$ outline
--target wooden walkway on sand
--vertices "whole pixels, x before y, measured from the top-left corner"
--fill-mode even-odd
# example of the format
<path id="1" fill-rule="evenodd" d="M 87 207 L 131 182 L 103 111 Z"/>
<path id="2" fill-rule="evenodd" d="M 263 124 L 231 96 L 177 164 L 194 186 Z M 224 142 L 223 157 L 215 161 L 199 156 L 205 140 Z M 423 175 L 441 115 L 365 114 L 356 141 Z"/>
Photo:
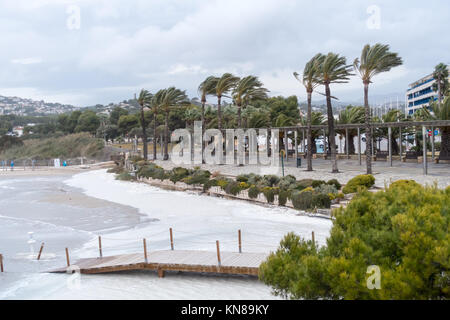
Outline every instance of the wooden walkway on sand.
<path id="1" fill-rule="evenodd" d="M 108 273 L 129 270 L 152 270 L 157 271 L 159 276 L 163 277 L 165 271 L 174 271 L 204 273 L 233 274 L 238 275 L 258 275 L 260 265 L 267 257 L 268 253 L 252 253 L 218 252 L 199 251 L 181 250 L 163 250 L 161 251 L 154 251 L 147 254 L 127 254 L 105 257 L 82 259 L 71 265 L 68 259 L 68 267 L 58 269 L 49 271 L 53 273 L 78 272 L 85 274 Z"/>

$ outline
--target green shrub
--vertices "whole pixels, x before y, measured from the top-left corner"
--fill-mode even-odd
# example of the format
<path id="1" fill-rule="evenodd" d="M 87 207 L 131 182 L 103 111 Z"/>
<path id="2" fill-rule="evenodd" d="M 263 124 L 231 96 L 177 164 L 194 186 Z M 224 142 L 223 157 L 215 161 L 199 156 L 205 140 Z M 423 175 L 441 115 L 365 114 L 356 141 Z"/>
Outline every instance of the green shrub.
<path id="1" fill-rule="evenodd" d="M 273 203 L 274 201 L 275 195 L 272 187 L 264 187 L 262 190 L 262 192 L 266 199 L 268 203 Z"/>
<path id="2" fill-rule="evenodd" d="M 307 210 L 311 208 L 312 208 L 312 202 L 313 192 L 311 191 L 297 191 L 293 193 L 291 197 L 294 208 L 301 210 Z"/>
<path id="3" fill-rule="evenodd" d="M 180 167 L 176 167 L 171 170 L 169 174 L 169 179 L 174 183 L 180 181 L 186 177 L 190 174 L 190 171 L 188 169 Z"/>
<path id="4" fill-rule="evenodd" d="M 262 184 L 265 186 L 272 187 L 278 184 L 280 180 L 280 178 L 278 176 L 274 175 L 265 175 L 262 180 Z"/>
<path id="5" fill-rule="evenodd" d="M 314 192 L 318 194 L 322 194 L 327 195 L 331 193 L 332 194 L 337 194 L 338 192 L 335 186 L 333 185 L 325 184 L 321 184 L 320 186 L 315 188 L 314 191 Z"/>
<path id="6" fill-rule="evenodd" d="M 311 184 L 311 187 L 316 188 L 324 184 L 326 184 L 326 182 L 322 180 L 313 180 Z"/>
<path id="7" fill-rule="evenodd" d="M 162 168 L 155 168 L 153 172 L 152 177 L 154 179 L 158 179 L 162 181 L 169 178 L 169 174 Z"/>
<path id="8" fill-rule="evenodd" d="M 334 185 L 337 190 L 340 190 L 342 186 L 338 181 L 337 179 L 332 179 L 328 181 L 327 184 L 330 185 Z"/>
<path id="9" fill-rule="evenodd" d="M 217 180 L 215 179 L 211 179 L 209 180 L 203 184 L 203 190 L 204 192 L 208 191 L 211 187 L 216 186 L 217 186 Z"/>
<path id="10" fill-rule="evenodd" d="M 117 180 L 126 181 L 132 181 L 136 180 L 135 176 L 133 176 L 128 172 L 123 172 L 119 174 L 118 174 L 115 179 Z"/>
<path id="11" fill-rule="evenodd" d="M 261 181 L 263 178 L 259 175 L 257 175 L 253 173 L 246 175 L 248 176 L 248 180 L 247 182 L 251 185 L 258 185 Z"/>
<path id="12" fill-rule="evenodd" d="M 239 185 L 241 189 L 241 190 L 245 190 L 249 188 L 250 186 L 248 183 L 244 182 L 240 182 Z"/>
<path id="13" fill-rule="evenodd" d="M 232 181 L 228 183 L 225 190 L 226 193 L 229 194 L 236 196 L 241 190 L 239 183 L 240 185 L 240 183 L 236 181 Z"/>
<path id="14" fill-rule="evenodd" d="M 260 192 L 259 188 L 254 185 L 253 185 L 249 188 L 248 193 L 249 198 L 254 199 L 256 199 L 260 193 Z"/>
<path id="15" fill-rule="evenodd" d="M 285 206 L 288 199 L 290 195 L 290 193 L 289 191 L 284 189 L 280 189 L 278 196 L 278 204 L 281 206 Z"/>
<path id="16" fill-rule="evenodd" d="M 162 168 L 152 163 L 149 164 L 142 167 L 138 168 L 137 175 L 138 177 L 151 178 L 155 178 L 156 172 L 157 170 L 161 170 L 165 171 Z"/>
<path id="17" fill-rule="evenodd" d="M 368 175 L 360 175 L 356 176 L 349 181 L 348 182 L 342 190 L 344 194 L 353 193 L 357 192 L 359 188 L 369 188 L 373 186 L 375 182 L 375 178 L 371 175 L 370 174 Z"/>
<path id="18" fill-rule="evenodd" d="M 287 176 L 281 178 L 277 186 L 282 189 L 288 189 L 295 188 L 296 180 L 296 178 L 295 177 L 291 175 L 287 175 Z"/>
<path id="19" fill-rule="evenodd" d="M 236 177 L 236 181 L 241 182 L 248 182 L 249 176 L 247 175 L 239 175 Z"/>
<path id="20" fill-rule="evenodd" d="M 196 170 L 189 176 L 185 177 L 182 181 L 189 185 L 202 185 L 206 183 L 210 180 L 211 175 L 209 171 L 201 170 Z"/>
<path id="21" fill-rule="evenodd" d="M 346 208 L 341 208 L 334 211 L 335 219 L 325 246 L 320 247 L 292 233 L 285 236 L 276 252 L 271 254 L 267 260 L 260 266 L 260 279 L 266 284 L 271 286 L 276 294 L 293 299 L 410 300 L 446 300 L 450 298 L 449 274 L 450 266 L 449 256 L 450 240 L 449 234 L 450 224 L 450 188 L 441 191 L 435 187 L 424 187 L 412 182 L 399 181 L 388 187 L 385 191 L 373 192 L 364 191 L 355 196 Z M 381 272 L 381 288 L 375 290 L 368 288 L 367 283 L 373 283 L 372 277 L 374 273 L 369 271 L 368 266 L 378 266 Z"/>
<path id="22" fill-rule="evenodd" d="M 225 178 L 219 178 L 217 182 L 217 185 L 221 187 L 223 191 L 224 189 L 224 192 L 227 186 L 229 182 L 230 183 L 232 180 Z"/>
<path id="23" fill-rule="evenodd" d="M 300 190 L 302 190 L 306 188 L 311 186 L 313 181 L 312 179 L 302 179 L 298 181 L 297 181 L 295 189 Z"/>
<path id="24" fill-rule="evenodd" d="M 330 208 L 331 205 L 331 201 L 330 197 L 326 194 L 313 194 L 312 199 L 312 207 L 315 208 Z"/>

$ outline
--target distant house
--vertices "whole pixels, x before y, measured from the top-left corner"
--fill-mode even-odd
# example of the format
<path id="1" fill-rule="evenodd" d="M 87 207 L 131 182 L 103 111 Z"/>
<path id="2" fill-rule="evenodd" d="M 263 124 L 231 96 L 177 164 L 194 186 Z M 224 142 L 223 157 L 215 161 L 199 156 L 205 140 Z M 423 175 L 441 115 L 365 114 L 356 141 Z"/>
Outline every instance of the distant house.
<path id="1" fill-rule="evenodd" d="M 21 137 L 23 135 L 24 127 L 20 126 L 15 126 L 14 128 L 13 126 L 13 131 L 12 131 L 16 136 Z"/>

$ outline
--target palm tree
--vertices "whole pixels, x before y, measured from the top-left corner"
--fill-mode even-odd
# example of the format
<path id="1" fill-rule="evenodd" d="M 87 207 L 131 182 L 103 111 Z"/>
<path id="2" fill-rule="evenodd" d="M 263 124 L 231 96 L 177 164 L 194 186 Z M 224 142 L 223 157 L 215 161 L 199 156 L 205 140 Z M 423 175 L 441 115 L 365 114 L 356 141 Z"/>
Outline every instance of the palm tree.
<path id="1" fill-rule="evenodd" d="M 331 52 L 318 58 L 320 62 L 319 67 L 320 77 L 320 83 L 325 86 L 325 91 L 327 107 L 327 112 L 329 143 L 332 165 L 332 173 L 338 173 L 336 154 L 335 132 L 334 125 L 334 119 L 331 101 L 332 98 L 337 99 L 331 96 L 330 85 L 332 83 L 347 83 L 351 75 L 351 65 L 346 65 L 346 58 Z"/>
<path id="2" fill-rule="evenodd" d="M 372 174 L 372 163 L 371 159 L 372 141 L 370 121 L 370 108 L 368 98 L 368 94 L 369 84 L 372 83 L 372 78 L 379 73 L 386 72 L 397 66 L 401 65 L 403 63 L 401 58 L 395 53 L 389 51 L 389 45 L 383 45 L 379 43 L 372 46 L 368 44 L 363 48 L 360 59 L 355 59 L 354 63 L 354 67 L 361 77 L 364 87 L 365 124 L 366 146 L 366 168 L 367 174 Z"/>
<path id="3" fill-rule="evenodd" d="M 219 78 L 213 76 L 209 76 L 199 85 L 198 89 L 198 93 L 201 97 L 201 103 L 202 107 L 201 114 L 202 129 L 204 132 L 205 128 L 205 123 L 204 125 L 205 117 L 205 111 L 206 97 L 215 93 L 215 88 L 219 79 Z"/>
<path id="4" fill-rule="evenodd" d="M 242 128 L 242 121 L 241 110 L 243 105 L 247 105 L 251 100 L 261 99 L 266 99 L 268 90 L 262 87 L 263 85 L 261 81 L 255 76 L 250 75 L 239 80 L 234 89 L 232 95 L 233 99 L 237 106 L 238 128 Z"/>
<path id="5" fill-rule="evenodd" d="M 144 108 L 150 107 L 149 106 L 151 102 L 152 96 L 147 90 L 142 89 L 137 100 L 137 101 L 141 108 L 140 109 L 140 113 L 142 130 L 143 150 L 143 156 L 146 161 L 148 157 L 147 135 L 146 132 L 146 123 L 144 113 Z"/>
<path id="6" fill-rule="evenodd" d="M 442 98 L 447 92 L 449 88 L 449 84 L 448 80 L 449 74 L 448 69 L 446 64 L 442 63 L 441 63 L 436 66 L 434 71 L 433 73 L 433 77 L 436 81 L 433 85 L 433 90 L 438 92 L 438 100 L 439 106 L 441 106 Z"/>
<path id="7" fill-rule="evenodd" d="M 324 116 L 321 112 L 312 112 L 310 122 L 312 126 L 318 125 L 322 125 L 326 124 L 326 120 Z M 322 130 L 311 130 L 311 154 L 313 154 L 317 153 L 316 139 L 320 136 L 320 131 Z M 302 119 L 301 122 L 302 125 L 306 125 L 308 119 Z"/>
<path id="8" fill-rule="evenodd" d="M 225 73 L 218 79 L 214 89 L 216 93 L 213 93 L 217 96 L 218 102 L 218 109 L 217 107 L 218 115 L 218 129 L 221 130 L 222 128 L 222 120 L 221 105 L 221 101 L 222 97 L 233 89 L 238 81 L 239 81 L 239 78 L 235 76 L 230 73 Z"/>
<path id="9" fill-rule="evenodd" d="M 347 108 L 340 112 L 339 117 L 337 121 L 338 124 L 349 124 L 364 123 L 364 107 L 356 106 L 350 106 L 345 107 Z M 357 134 L 357 130 L 352 128 L 351 128 L 347 130 L 348 132 L 348 141 L 346 140 L 344 147 L 345 151 L 348 145 L 349 154 L 355 154 L 354 138 Z M 346 135 L 346 129 L 338 129 L 335 131 L 341 135 Z"/>
<path id="10" fill-rule="evenodd" d="M 196 105 L 191 107 L 186 109 L 186 110 L 184 113 L 183 117 L 186 123 L 186 128 L 193 126 L 194 122 L 200 118 L 201 118 L 201 112 Z"/>
<path id="11" fill-rule="evenodd" d="M 321 54 L 317 54 L 306 64 L 303 71 L 303 75 L 302 79 L 299 78 L 299 74 L 296 72 L 294 72 L 294 77 L 301 82 L 302 82 L 306 89 L 307 95 L 307 127 L 307 171 L 312 171 L 312 153 L 313 149 L 312 140 L 311 126 L 312 106 L 311 108 L 312 94 L 314 89 L 320 85 L 319 72 L 319 67 L 321 56 Z"/>
<path id="12" fill-rule="evenodd" d="M 162 100 L 165 94 L 166 89 L 161 89 L 154 95 L 151 101 L 151 108 L 153 112 L 153 120 L 154 124 L 153 131 L 153 159 L 156 160 L 157 158 L 157 127 L 158 129 L 157 120 L 158 110 L 162 104 Z"/>
<path id="13" fill-rule="evenodd" d="M 165 113 L 164 146 L 164 153 L 163 160 L 168 160 L 169 158 L 168 152 L 169 134 L 169 114 L 171 109 L 183 105 L 187 105 L 191 103 L 189 101 L 185 91 L 183 91 L 174 87 L 169 87 L 171 88 L 166 89 L 162 98 L 161 103 L 161 108 Z"/>

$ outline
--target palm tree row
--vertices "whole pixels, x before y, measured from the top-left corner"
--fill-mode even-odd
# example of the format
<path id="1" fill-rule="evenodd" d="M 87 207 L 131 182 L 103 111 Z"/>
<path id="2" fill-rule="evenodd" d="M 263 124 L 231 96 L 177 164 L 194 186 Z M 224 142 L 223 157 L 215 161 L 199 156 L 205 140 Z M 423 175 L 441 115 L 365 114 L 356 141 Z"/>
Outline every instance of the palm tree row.
<path id="1" fill-rule="evenodd" d="M 295 78 L 302 82 L 306 89 L 308 100 L 307 123 L 307 139 L 308 143 L 307 160 L 307 171 L 312 171 L 312 151 L 311 128 L 311 98 L 312 94 L 317 87 L 321 85 L 325 86 L 325 92 L 327 107 L 328 128 L 330 153 L 332 164 L 332 173 L 338 172 L 336 157 L 334 119 L 332 109 L 331 99 L 338 99 L 331 95 L 330 86 L 331 83 L 347 83 L 351 74 L 352 66 L 346 64 L 346 58 L 334 53 L 328 53 L 327 55 L 321 54 L 316 55 L 310 60 L 306 64 L 301 78 L 298 73 L 294 72 Z M 371 155 L 372 143 L 370 120 L 370 110 L 368 98 L 368 90 L 374 76 L 383 72 L 387 72 L 392 68 L 402 64 L 402 60 L 397 53 L 390 52 L 389 46 L 378 43 L 372 46 L 367 45 L 362 49 L 361 57 L 354 60 L 353 69 L 358 72 L 362 80 L 364 87 L 364 100 L 365 116 L 364 116 L 366 140 L 366 170 L 368 174 L 372 173 Z"/>
<path id="2" fill-rule="evenodd" d="M 202 108 L 202 126 L 204 129 L 204 117 L 206 98 L 209 94 L 217 97 L 218 129 L 222 130 L 222 110 L 221 106 L 223 97 L 231 98 L 238 108 L 237 116 L 238 120 L 238 127 L 242 127 L 242 109 L 248 106 L 251 101 L 267 99 L 267 94 L 269 91 L 263 87 L 263 83 L 255 76 L 247 76 L 241 79 L 230 73 L 225 73 L 220 77 L 210 76 L 203 81 L 199 86 L 198 91 L 201 98 Z"/>
<path id="3" fill-rule="evenodd" d="M 172 109 L 181 106 L 190 104 L 186 92 L 174 87 L 171 87 L 159 90 L 155 95 L 151 95 L 147 90 L 142 89 L 139 95 L 138 102 L 141 107 L 141 120 L 143 143 L 143 151 L 144 159 L 148 159 L 146 127 L 146 123 L 144 113 L 144 109 L 150 107 L 153 113 L 153 119 L 154 123 L 153 130 L 153 159 L 156 159 L 157 155 L 157 144 L 156 140 L 157 132 L 157 118 L 158 112 L 162 111 L 165 115 L 164 132 L 164 152 L 163 159 L 166 160 L 169 158 L 168 152 L 169 132 L 169 114 Z"/>

